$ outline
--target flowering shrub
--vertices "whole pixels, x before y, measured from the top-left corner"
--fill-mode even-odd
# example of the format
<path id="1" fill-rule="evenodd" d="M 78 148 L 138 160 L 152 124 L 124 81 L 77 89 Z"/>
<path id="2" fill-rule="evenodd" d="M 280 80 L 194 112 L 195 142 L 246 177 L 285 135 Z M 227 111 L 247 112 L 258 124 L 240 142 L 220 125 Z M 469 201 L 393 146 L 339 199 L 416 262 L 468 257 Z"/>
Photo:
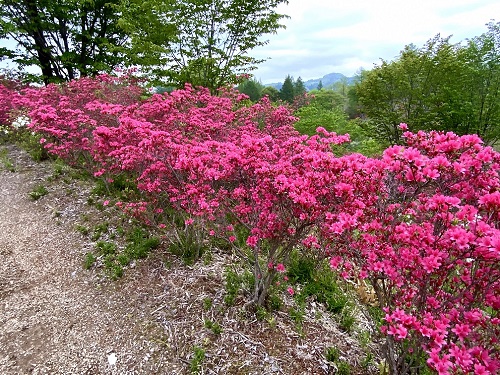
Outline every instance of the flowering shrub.
<path id="1" fill-rule="evenodd" d="M 285 272 L 291 249 L 311 248 L 330 259 L 331 266 L 345 277 L 358 277 L 371 283 L 385 312 L 386 356 L 392 374 L 405 374 L 421 364 L 413 359 L 424 357 L 430 367 L 440 374 L 493 374 L 499 371 L 500 243 L 500 156 L 476 137 L 434 132 L 404 133 L 406 145 L 389 147 L 379 159 L 353 154 L 336 157 L 333 150 L 350 139 L 319 128 L 315 136 L 300 136 L 293 128 L 294 118 L 286 108 L 272 106 L 267 98 L 249 107 L 242 105 L 245 97 L 229 90 L 212 97 L 207 89 L 194 89 L 188 85 L 183 89 L 137 102 L 141 91 L 137 86 L 127 87 L 105 76 L 94 79 L 84 79 L 61 86 L 52 85 L 38 90 L 26 90 L 21 102 L 29 108 L 32 129 L 46 137 L 45 144 L 50 151 L 73 163 L 83 158 L 93 168 L 96 176 L 112 179 L 114 175 L 126 173 L 134 179 L 145 198 L 139 202 L 117 203 L 126 211 L 151 225 L 165 226 L 165 213 L 174 208 L 185 217 L 185 225 L 203 229 L 208 235 L 222 237 L 252 264 L 255 281 L 252 303 L 262 305 L 277 273 Z"/>
<path id="2" fill-rule="evenodd" d="M 94 133 L 98 152 L 95 157 L 105 166 L 99 173 L 110 171 L 126 171 L 136 175 L 139 189 L 150 195 L 153 210 L 166 210 L 165 204 L 171 204 L 197 218 L 197 226 L 204 221 L 206 228 L 235 244 L 234 226 L 243 226 L 249 234 L 244 243 L 250 248 L 256 281 L 255 302 L 260 304 L 264 302 L 268 288 L 274 276 L 275 269 L 260 268 L 259 257 L 266 256 L 265 263 L 278 261 L 286 256 L 303 233 L 307 225 L 292 234 L 293 214 L 290 204 L 282 204 L 283 198 L 277 193 L 273 179 L 282 173 L 280 164 L 297 151 L 295 145 L 304 143 L 306 137 L 299 137 L 292 125 L 295 120 L 285 108 L 274 108 L 267 98 L 249 108 L 238 105 L 242 97 L 229 92 L 219 97 L 211 96 L 206 89 L 195 90 L 188 85 L 184 90 L 178 90 L 169 95 L 155 95 L 137 107 L 125 108 L 120 116 L 120 126 L 116 128 L 98 127 Z M 261 251 L 263 239 L 269 248 L 264 255 Z M 103 103 L 101 110 L 107 113 L 108 107 Z M 283 230 L 284 226 L 291 229 Z"/>
<path id="3" fill-rule="evenodd" d="M 6 125 L 10 124 L 12 115 L 11 116 L 11 112 L 15 109 L 15 101 L 19 94 L 16 89 L 16 86 L 0 84 L 0 125 Z"/>
<path id="4" fill-rule="evenodd" d="M 456 373 L 493 374 L 500 368 L 498 339 L 499 335 L 500 281 L 499 182 L 500 155 L 488 147 L 483 147 L 478 136 L 459 137 L 452 133 L 422 132 L 416 134 L 405 132 L 407 146 L 393 146 L 385 151 L 382 160 L 384 171 L 383 184 L 378 184 L 377 200 L 352 229 L 343 231 L 340 242 L 338 233 L 332 236 L 327 230 L 323 232 L 330 242 L 332 266 L 348 275 L 355 273 L 371 282 L 385 311 L 388 357 L 391 372 L 395 374 L 409 373 L 411 367 L 417 365 L 410 360 L 423 350 L 429 355 L 428 364 L 440 374 Z"/>
<path id="5" fill-rule="evenodd" d="M 143 89 L 131 83 L 131 79 L 127 77 L 116 78 L 108 75 L 102 75 L 95 78 L 83 78 L 60 85 L 51 84 L 40 88 L 28 88 L 22 91 L 22 97 L 16 99 L 15 103 L 18 107 L 25 108 L 31 120 L 29 127 L 44 137 L 41 141 L 49 152 L 58 156 L 70 163 L 80 163 L 91 169 L 92 165 L 91 151 L 92 147 L 92 132 L 97 125 L 117 126 L 116 119 L 96 112 L 92 110 L 92 103 L 101 101 L 118 107 L 127 106 L 138 101 Z"/>

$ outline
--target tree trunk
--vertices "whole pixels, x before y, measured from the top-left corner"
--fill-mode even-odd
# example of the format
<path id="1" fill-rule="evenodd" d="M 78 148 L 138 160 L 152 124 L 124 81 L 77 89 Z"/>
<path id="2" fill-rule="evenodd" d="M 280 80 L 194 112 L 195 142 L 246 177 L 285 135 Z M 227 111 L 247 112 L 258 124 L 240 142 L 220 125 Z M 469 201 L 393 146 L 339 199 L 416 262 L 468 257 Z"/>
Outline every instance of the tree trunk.
<path id="1" fill-rule="evenodd" d="M 53 68 L 51 51 L 47 44 L 41 23 L 41 16 L 35 0 L 25 0 L 25 3 L 27 11 L 27 16 L 31 23 L 29 33 L 35 42 L 38 58 L 42 72 L 44 82 L 46 85 L 56 80 L 55 77 L 62 79 L 62 77 L 58 77 Z"/>

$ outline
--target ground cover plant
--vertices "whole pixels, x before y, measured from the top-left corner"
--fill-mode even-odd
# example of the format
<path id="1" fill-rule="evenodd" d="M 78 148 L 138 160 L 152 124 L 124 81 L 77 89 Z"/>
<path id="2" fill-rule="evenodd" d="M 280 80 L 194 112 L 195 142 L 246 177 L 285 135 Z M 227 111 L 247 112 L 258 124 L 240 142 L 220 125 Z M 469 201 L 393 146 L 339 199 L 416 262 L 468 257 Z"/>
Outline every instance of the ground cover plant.
<path id="1" fill-rule="evenodd" d="M 426 366 L 441 374 L 495 374 L 500 368 L 499 338 L 500 242 L 500 154 L 485 146 L 477 136 L 438 132 L 408 132 L 404 123 L 400 127 L 406 143 L 385 149 L 382 158 L 371 158 L 358 154 L 336 156 L 335 149 L 350 139 L 319 128 L 314 136 L 300 136 L 292 126 L 296 119 L 286 107 L 274 107 L 266 98 L 250 106 L 243 105 L 246 97 L 227 89 L 214 96 L 207 89 L 190 87 L 139 101 L 139 88 L 115 83 L 112 78 L 100 77 L 58 86 L 26 90 L 16 106 L 32 120 L 28 127 L 39 136 L 48 151 L 74 164 L 79 163 L 108 185 L 121 178 L 136 183 L 137 202 L 115 202 L 125 212 L 158 230 L 166 229 L 172 220 L 172 211 L 184 220 L 183 227 L 195 229 L 199 241 L 215 239 L 248 265 L 254 281 L 246 306 L 259 308 L 267 303 L 271 286 L 283 281 L 293 253 L 313 253 L 320 259 L 328 259 L 332 268 L 343 278 L 366 280 L 376 292 L 378 305 L 385 313 L 381 330 L 385 337 L 385 354 L 389 374 L 417 374 Z M 290 283 L 288 294 L 296 293 Z"/>

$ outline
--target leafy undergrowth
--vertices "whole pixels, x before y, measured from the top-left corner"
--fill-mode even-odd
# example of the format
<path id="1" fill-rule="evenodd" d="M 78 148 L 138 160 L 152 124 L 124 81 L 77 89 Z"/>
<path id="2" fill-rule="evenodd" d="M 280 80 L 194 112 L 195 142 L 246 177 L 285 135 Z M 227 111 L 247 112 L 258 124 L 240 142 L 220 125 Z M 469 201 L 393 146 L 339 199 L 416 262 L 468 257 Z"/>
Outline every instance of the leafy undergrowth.
<path id="1" fill-rule="evenodd" d="M 141 278 L 144 272 L 154 272 L 164 287 L 164 293 L 159 298 L 160 307 L 153 312 L 157 320 L 144 328 L 150 340 L 161 344 L 167 356 L 175 359 L 184 373 L 267 374 L 380 374 L 380 345 L 377 327 L 372 324 L 377 313 L 376 309 L 360 303 L 356 289 L 340 280 L 320 262 L 313 258 L 295 256 L 285 276 L 289 280 L 273 286 L 265 308 L 249 309 L 246 304 L 254 281 L 249 268 L 214 240 L 203 244 L 198 253 L 192 251 L 194 240 L 175 229 L 161 233 L 153 233 L 123 214 L 113 203 L 127 195 L 134 195 L 133 188 L 124 183 L 116 192 L 104 188 L 88 176 L 56 160 L 39 163 L 36 179 L 46 192 L 36 202 L 51 208 L 55 224 L 68 223 L 82 235 L 82 266 L 88 270 L 89 278 L 93 278 L 104 284 L 115 284 L 118 289 L 132 279 Z M 24 165 L 34 163 L 14 145 L 2 145 L 2 154 L 19 173 L 33 173 Z"/>

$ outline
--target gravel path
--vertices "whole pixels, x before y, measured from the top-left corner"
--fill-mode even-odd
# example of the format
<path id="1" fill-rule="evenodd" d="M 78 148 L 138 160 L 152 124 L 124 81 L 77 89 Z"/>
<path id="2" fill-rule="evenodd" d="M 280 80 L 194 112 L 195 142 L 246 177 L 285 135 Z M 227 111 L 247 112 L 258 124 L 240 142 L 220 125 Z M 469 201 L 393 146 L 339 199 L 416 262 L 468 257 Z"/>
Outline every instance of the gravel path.
<path id="1" fill-rule="evenodd" d="M 13 150 L 16 170 L 22 168 L 22 173 L 0 170 L 0 374 L 138 374 L 161 373 L 176 374 L 175 365 L 163 356 L 169 353 L 154 342 L 155 335 L 161 335 L 162 329 L 147 312 L 153 311 L 158 303 L 152 296 L 162 294 L 162 287 L 154 277 L 141 274 L 141 280 L 130 280 L 113 283 L 98 283 L 94 274 L 82 268 L 82 256 L 90 245 L 68 224 L 56 219 L 50 209 L 50 204 L 43 198 L 35 202 L 29 198 L 29 193 L 41 178 L 47 165 L 30 163 L 26 156 L 17 150 Z"/>

